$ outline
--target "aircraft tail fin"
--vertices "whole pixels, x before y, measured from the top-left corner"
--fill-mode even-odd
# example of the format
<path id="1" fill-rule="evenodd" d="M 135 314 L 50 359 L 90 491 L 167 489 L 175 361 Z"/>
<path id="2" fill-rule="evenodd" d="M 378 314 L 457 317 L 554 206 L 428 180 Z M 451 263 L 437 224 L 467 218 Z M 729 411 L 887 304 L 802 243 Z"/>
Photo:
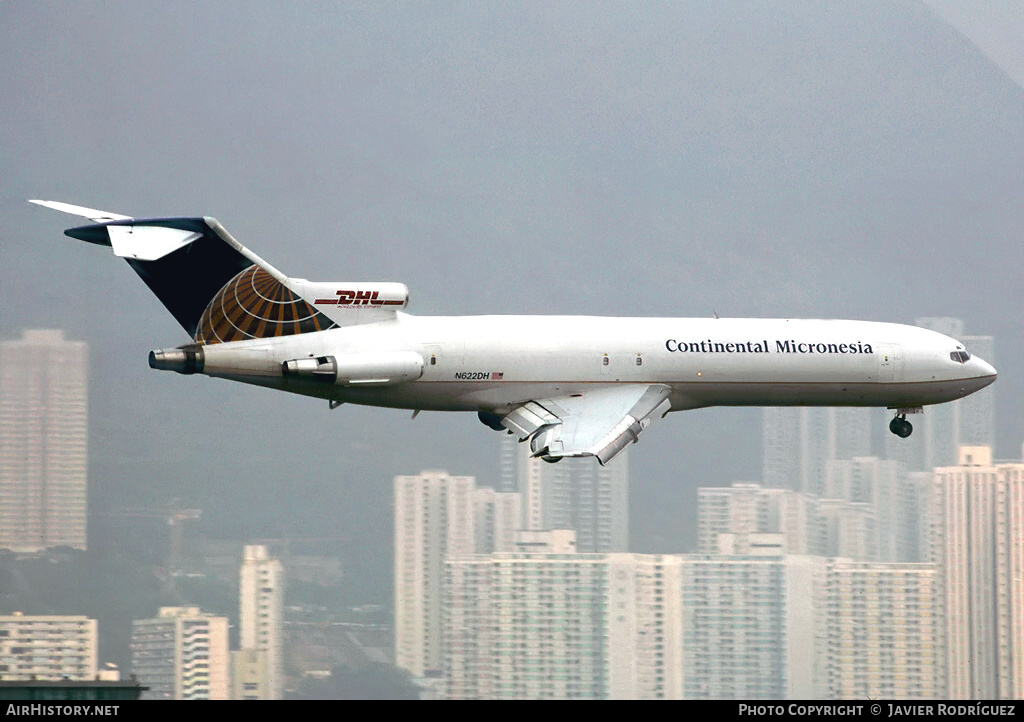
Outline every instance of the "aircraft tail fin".
<path id="1" fill-rule="evenodd" d="M 286 285 L 287 277 L 240 244 L 212 217 L 199 217 L 139 219 L 53 201 L 30 201 L 37 204 L 97 221 L 93 224 L 67 229 L 65 234 L 73 238 L 111 247 L 115 254 L 124 258 L 188 333 L 194 342 L 207 345 L 240 340 L 281 336 L 325 330 L 337 324 Z"/>

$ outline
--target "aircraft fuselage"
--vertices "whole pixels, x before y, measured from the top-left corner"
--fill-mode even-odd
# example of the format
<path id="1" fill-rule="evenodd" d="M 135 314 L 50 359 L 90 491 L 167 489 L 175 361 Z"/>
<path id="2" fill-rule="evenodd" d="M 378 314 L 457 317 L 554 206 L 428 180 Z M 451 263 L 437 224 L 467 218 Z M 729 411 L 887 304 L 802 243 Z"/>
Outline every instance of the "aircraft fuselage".
<path id="1" fill-rule="evenodd" d="M 916 407 L 959 399 L 993 382 L 996 370 L 976 356 L 961 363 L 950 356 L 964 348 L 958 341 L 926 329 L 898 324 L 835 320 L 627 318 L 562 316 L 419 317 L 400 314 L 393 320 L 338 328 L 311 334 L 218 344 L 204 347 L 208 360 L 222 354 L 251 353 L 259 360 L 249 367 L 218 370 L 209 360 L 203 373 L 344 402 L 421 410 L 485 410 L 500 413 L 529 399 L 582 393 L 594 387 L 621 384 L 663 384 L 669 386 L 672 411 L 720 405 L 741 406 L 814 405 Z M 393 385 L 376 381 L 330 384 L 303 378 L 287 378 L 280 368 L 287 360 L 325 356 L 412 354 L 423 358 L 422 373 L 412 381 Z"/>

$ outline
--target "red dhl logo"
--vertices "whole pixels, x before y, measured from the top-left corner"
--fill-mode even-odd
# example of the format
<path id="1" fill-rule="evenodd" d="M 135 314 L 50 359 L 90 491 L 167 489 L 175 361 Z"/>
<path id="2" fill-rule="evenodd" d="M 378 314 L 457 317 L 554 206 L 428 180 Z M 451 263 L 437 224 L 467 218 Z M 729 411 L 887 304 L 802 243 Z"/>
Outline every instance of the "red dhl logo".
<path id="1" fill-rule="evenodd" d="M 327 298 L 323 299 L 316 299 L 314 303 L 318 305 L 361 306 L 373 306 L 378 307 L 404 304 L 404 300 L 395 300 L 379 299 L 379 291 L 367 291 L 337 290 L 338 299 Z"/>

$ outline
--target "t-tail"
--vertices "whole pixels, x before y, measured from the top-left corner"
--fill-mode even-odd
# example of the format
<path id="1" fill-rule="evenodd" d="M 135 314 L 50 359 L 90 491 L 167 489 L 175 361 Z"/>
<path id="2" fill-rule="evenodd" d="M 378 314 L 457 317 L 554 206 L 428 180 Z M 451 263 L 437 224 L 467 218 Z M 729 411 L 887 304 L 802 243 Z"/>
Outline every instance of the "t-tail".
<path id="1" fill-rule="evenodd" d="M 408 304 L 408 289 L 400 283 L 319 283 L 296 278 L 289 278 L 234 239 L 215 218 L 207 217 L 184 217 L 140 219 L 59 202 L 34 200 L 30 202 L 89 219 L 95 223 L 64 230 L 67 236 L 111 248 L 116 256 L 123 257 L 188 333 L 192 343 L 184 346 L 185 354 L 166 354 L 156 359 L 159 368 L 172 368 L 161 361 L 177 366 L 180 355 L 187 366 L 187 351 L 192 347 L 318 332 L 341 326 L 386 320 Z"/>

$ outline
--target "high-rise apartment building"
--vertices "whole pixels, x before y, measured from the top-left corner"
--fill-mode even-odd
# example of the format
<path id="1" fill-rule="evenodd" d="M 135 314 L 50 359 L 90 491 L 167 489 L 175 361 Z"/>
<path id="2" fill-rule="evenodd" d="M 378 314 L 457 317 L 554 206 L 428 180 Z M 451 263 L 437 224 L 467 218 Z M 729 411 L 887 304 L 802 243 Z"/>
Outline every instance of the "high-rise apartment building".
<path id="1" fill-rule="evenodd" d="M 202 613 L 198 607 L 162 607 L 156 618 L 133 621 L 131 642 L 132 658 L 132 671 L 142 684 L 151 688 L 142 697 L 149 699 L 229 699 L 229 683 L 228 619 Z"/>
<path id="2" fill-rule="evenodd" d="M 395 546 L 394 587 L 395 591 L 395 665 L 418 677 L 435 676 L 442 667 L 442 600 L 445 557 L 451 554 L 470 554 L 476 551 L 477 534 L 476 523 L 478 515 L 486 527 L 480 534 L 481 544 L 501 546 L 512 536 L 510 530 L 502 525 L 519 521 L 508 516 L 515 503 L 502 494 L 500 499 L 487 493 L 477 494 L 474 477 L 449 475 L 446 471 L 426 471 L 414 476 L 399 476 L 394 478 L 395 512 L 394 520 Z"/>
<path id="3" fill-rule="evenodd" d="M 256 658 L 251 655 L 238 657 L 235 661 L 245 669 L 247 676 L 254 677 L 260 669 L 266 674 L 265 683 L 241 691 L 258 694 L 265 689 L 268 699 L 282 699 L 284 690 L 283 641 L 284 574 L 281 562 L 269 556 L 267 548 L 261 545 L 249 545 L 244 548 L 242 564 L 240 570 L 240 651 L 257 651 L 265 653 L 265 661 L 253 662 Z M 247 684 L 256 684 L 255 679 L 250 679 Z"/>
<path id="4" fill-rule="evenodd" d="M 938 575 L 934 565 L 862 563 L 844 559 L 835 559 L 828 562 L 823 603 L 821 607 L 826 641 L 822 669 L 828 697 L 834 699 L 899 699 L 903 700 L 942 699 L 944 687 L 941 658 Z"/>
<path id="5" fill-rule="evenodd" d="M 698 552 L 702 554 L 744 554 L 773 549 L 778 553 L 845 557 L 858 561 L 897 561 L 920 562 L 920 525 L 922 521 L 920 480 L 904 474 L 900 463 L 862 457 L 850 460 L 828 462 L 826 483 L 822 491 L 830 498 L 816 498 L 787 489 L 767 489 L 753 483 L 736 483 L 726 488 L 702 488 L 698 490 Z"/>
<path id="6" fill-rule="evenodd" d="M 871 410 L 864 408 L 816 407 L 770 407 L 763 410 L 763 484 L 769 488 L 784 488 L 802 492 L 813 497 L 823 497 L 827 476 L 827 464 L 830 460 L 869 456 L 871 451 Z"/>
<path id="7" fill-rule="evenodd" d="M 576 531 L 580 552 L 627 551 L 629 527 L 629 481 L 628 450 L 623 452 L 605 467 L 597 464 L 593 458 L 566 458 L 553 465 L 538 458 L 530 458 L 529 444 L 519 443 L 514 436 L 504 436 L 501 443 L 501 490 L 518 492 L 522 496 L 523 510 L 522 528 L 542 530 L 549 529 L 572 529 Z"/>
<path id="8" fill-rule="evenodd" d="M 26 330 L 20 340 L 0 342 L 0 547 L 19 552 L 35 552 L 58 545 L 86 549 L 87 411 L 87 348 L 85 343 L 66 341 L 60 330 Z"/>
<path id="9" fill-rule="evenodd" d="M 771 553 L 763 556 L 691 555 L 684 558 L 682 595 L 685 698 L 706 699 L 817 699 L 823 687 L 819 664 L 822 653 L 819 606 L 824 578 L 824 558 Z"/>
<path id="10" fill-rule="evenodd" d="M 935 469 L 931 493 L 931 558 L 938 568 L 943 586 L 942 600 L 945 623 L 947 697 L 954 699 L 1014 699 L 1024 697 L 1024 463 L 992 463 L 990 447 L 960 447 L 959 465 Z"/>
<path id="11" fill-rule="evenodd" d="M 452 555 L 447 561 L 445 673 L 450 698 L 547 699 L 679 699 L 682 694 L 682 662 L 681 557 L 625 554 L 538 554 Z"/>
<path id="12" fill-rule="evenodd" d="M 97 621 L 83 616 L 50 616 L 17 614 L 0 616 L 0 681 L 27 680 L 57 681 L 66 679 L 84 681 L 95 680 L 97 672 Z"/>
<path id="13" fill-rule="evenodd" d="M 491 488 L 483 487 L 475 489 L 472 493 L 472 499 L 474 522 L 474 552 L 479 553 L 508 552 L 514 549 L 516 531 L 521 528 L 522 518 L 521 496 L 517 493 L 498 492 Z"/>
<path id="14" fill-rule="evenodd" d="M 907 472 L 903 481 L 899 513 L 901 518 L 900 525 L 906 535 L 906 558 L 899 560 L 914 563 L 930 563 L 932 560 L 930 552 L 930 542 L 932 505 L 930 499 L 933 477 L 933 472 Z"/>
<path id="15" fill-rule="evenodd" d="M 782 534 L 782 552 L 790 554 L 815 554 L 815 500 L 803 494 L 787 489 L 768 489 L 752 483 L 735 483 L 729 488 L 706 487 L 698 489 L 698 552 L 702 554 L 720 553 L 719 535 Z"/>
<path id="16" fill-rule="evenodd" d="M 921 478 L 905 474 L 901 464 L 872 457 L 828 461 L 826 481 L 822 491 L 828 498 L 817 498 L 787 489 L 768 489 L 752 483 L 737 483 L 725 488 L 702 488 L 698 490 L 698 552 L 702 554 L 744 554 L 773 549 L 778 553 L 844 557 L 859 561 L 889 561 L 922 562 L 921 526 L 927 517 L 922 508 L 925 499 Z"/>
<path id="17" fill-rule="evenodd" d="M 870 457 L 858 457 L 851 459 L 829 461 L 826 494 L 828 498 L 869 505 L 873 513 L 876 560 L 884 562 L 919 562 L 924 560 L 917 556 L 919 547 L 916 535 L 920 523 L 919 518 L 922 508 L 919 497 L 919 491 L 913 480 L 909 478 L 901 462 Z"/>
<path id="18" fill-rule="evenodd" d="M 852 502 L 841 499 L 819 499 L 816 504 L 818 533 L 817 553 L 825 557 L 833 558 L 838 557 L 861 561 L 878 561 L 878 539 L 875 508 L 867 502 Z"/>

